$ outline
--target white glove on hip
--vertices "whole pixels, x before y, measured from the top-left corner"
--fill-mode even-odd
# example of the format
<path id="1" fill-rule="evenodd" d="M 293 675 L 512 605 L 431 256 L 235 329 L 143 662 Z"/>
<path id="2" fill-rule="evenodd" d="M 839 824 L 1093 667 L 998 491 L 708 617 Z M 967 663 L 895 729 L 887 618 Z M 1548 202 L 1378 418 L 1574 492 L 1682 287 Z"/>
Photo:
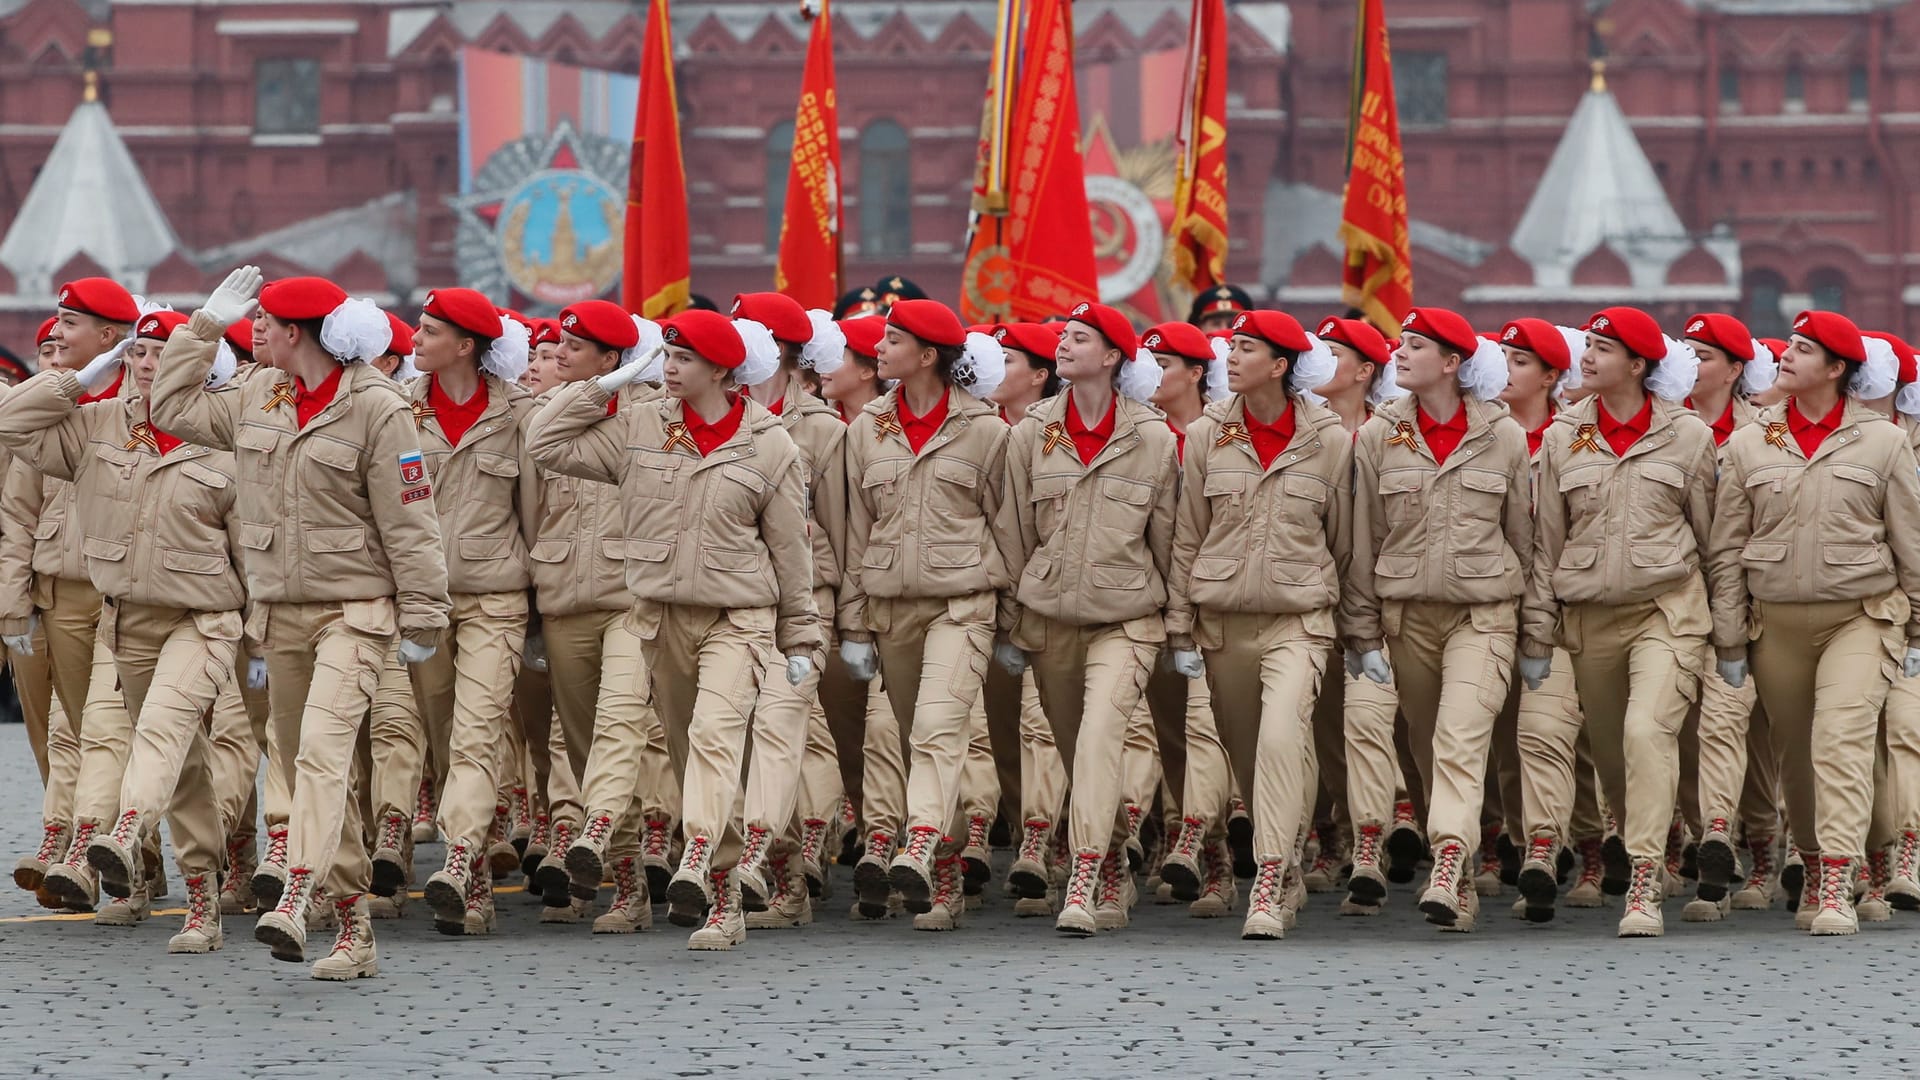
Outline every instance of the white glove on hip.
<path id="1" fill-rule="evenodd" d="M 1360 657 L 1360 665 L 1364 675 L 1379 685 L 1389 684 L 1392 680 L 1392 671 L 1381 650 L 1369 650 Z"/>
<path id="2" fill-rule="evenodd" d="M 4 644 L 7 650 L 20 655 L 27 656 L 33 655 L 33 639 L 39 628 L 39 618 L 36 612 L 29 615 L 29 626 L 25 634 L 0 637 L 0 643 Z"/>
<path id="3" fill-rule="evenodd" d="M 1009 642 L 1002 641 L 994 645 L 994 661 L 1011 676 L 1018 678 L 1023 675 L 1028 665 L 1026 653 Z"/>
<path id="4" fill-rule="evenodd" d="M 223 282 L 208 298 L 200 308 L 224 328 L 253 315 L 258 305 L 257 299 L 264 278 L 258 267 L 249 265 L 240 267 L 232 271 Z"/>
<path id="5" fill-rule="evenodd" d="M 1905 655 L 1903 663 L 1903 673 L 1906 678 L 1913 678 L 1920 675 L 1920 649 L 1909 648 Z"/>
<path id="6" fill-rule="evenodd" d="M 437 646 L 429 645 L 420 645 L 404 639 L 399 642 L 398 649 L 398 655 L 403 663 L 411 665 L 422 663 L 434 656 L 437 651 Z"/>
<path id="7" fill-rule="evenodd" d="M 259 690 L 264 689 L 268 683 L 267 661 L 261 657 L 253 657 L 249 659 L 246 677 L 246 685 L 248 689 Z"/>
<path id="8" fill-rule="evenodd" d="M 856 681 L 862 682 L 871 681 L 878 673 L 877 651 L 873 643 L 847 640 L 843 640 L 839 646 L 840 655 L 851 677 Z"/>
<path id="9" fill-rule="evenodd" d="M 1749 671 L 1748 660 L 1719 660 L 1716 665 L 1719 675 L 1726 684 L 1735 689 L 1741 688 L 1745 682 Z M 1909 666 L 1913 662 L 1909 653 Z"/>
<path id="10" fill-rule="evenodd" d="M 1205 671 L 1203 658 L 1197 650 L 1185 649 L 1172 650 L 1171 657 L 1172 668 L 1175 672 L 1190 679 L 1198 679 L 1204 676 Z"/>
<path id="11" fill-rule="evenodd" d="M 1538 690 L 1551 672 L 1551 657 L 1538 658 L 1522 657 L 1517 665 L 1524 684 L 1528 690 Z"/>
<path id="12" fill-rule="evenodd" d="M 810 658 L 804 655 L 789 655 L 787 659 L 787 680 L 791 686 L 799 686 L 809 677 L 813 670 L 813 666 Z"/>

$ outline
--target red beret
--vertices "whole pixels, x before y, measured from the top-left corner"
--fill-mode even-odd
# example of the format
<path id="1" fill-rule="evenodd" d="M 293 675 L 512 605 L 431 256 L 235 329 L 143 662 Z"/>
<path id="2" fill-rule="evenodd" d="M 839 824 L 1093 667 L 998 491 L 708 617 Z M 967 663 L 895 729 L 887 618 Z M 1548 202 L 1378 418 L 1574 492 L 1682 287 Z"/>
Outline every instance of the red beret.
<path id="1" fill-rule="evenodd" d="M 1658 361 L 1666 356 L 1667 346 L 1657 321 L 1651 316 L 1637 308 L 1618 306 L 1605 309 L 1593 315 L 1583 329 L 1589 332 L 1619 341 L 1633 354 L 1644 359 Z"/>
<path id="2" fill-rule="evenodd" d="M 1465 356 L 1470 356 L 1477 348 L 1478 338 L 1467 319 L 1452 311 L 1433 307 L 1415 307 L 1404 317 L 1402 324 L 1403 333 L 1410 332 L 1429 338 Z"/>
<path id="3" fill-rule="evenodd" d="M 990 335 L 1003 346 L 1020 350 L 1050 364 L 1057 356 L 1061 324 L 1047 324 L 1026 322 L 995 325 Z"/>
<path id="4" fill-rule="evenodd" d="M 1746 325 L 1732 316 L 1718 313 L 1694 314 L 1685 323 L 1684 338 L 1722 349 L 1733 360 L 1747 362 L 1753 359 L 1753 339 Z"/>
<path id="5" fill-rule="evenodd" d="M 1211 342 L 1208 336 L 1191 324 L 1183 322 L 1168 322 L 1151 327 L 1141 340 L 1141 346 L 1151 352 L 1173 354 L 1195 363 L 1209 363 L 1214 357 Z"/>
<path id="6" fill-rule="evenodd" d="M 40 325 L 35 338 L 35 347 L 53 339 L 52 332 L 57 323 L 57 318 L 49 318 Z"/>
<path id="7" fill-rule="evenodd" d="M 533 331 L 530 337 L 530 344 L 535 346 L 547 343 L 559 343 L 562 331 L 560 321 L 552 319 L 541 319 L 536 321 Z"/>
<path id="8" fill-rule="evenodd" d="M 504 320 L 510 319 L 520 324 L 528 330 L 530 338 L 534 325 L 534 321 L 522 313 L 514 309 L 502 307 L 496 307 L 496 313 Z"/>
<path id="9" fill-rule="evenodd" d="M 1758 339 L 1775 356 L 1776 360 L 1784 355 L 1788 345 L 1787 340 L 1776 338 Z"/>
<path id="10" fill-rule="evenodd" d="M 619 305 L 606 300 L 590 299 L 569 306 L 561 312 L 558 324 L 559 330 L 587 340 L 608 349 L 620 351 L 633 347 L 639 341 L 639 333 L 629 313 Z"/>
<path id="11" fill-rule="evenodd" d="M 391 336 L 387 352 L 402 356 L 410 356 L 414 351 L 413 336 L 416 329 L 391 312 L 384 312 L 389 320 Z"/>
<path id="12" fill-rule="evenodd" d="M 887 323 L 887 319 L 871 316 L 839 320 L 837 324 L 845 336 L 848 347 L 857 354 L 872 360 L 877 360 L 877 345 L 884 336 Z"/>
<path id="13" fill-rule="evenodd" d="M 1232 335 L 1249 337 L 1264 341 L 1279 349 L 1295 353 L 1304 352 L 1310 345 L 1307 333 L 1297 320 L 1284 312 L 1269 310 L 1249 310 L 1236 316 L 1230 328 Z"/>
<path id="14" fill-rule="evenodd" d="M 164 341 L 168 340 L 173 331 L 188 321 L 187 316 L 175 311 L 161 310 L 152 312 L 140 319 L 136 327 L 136 337 Z"/>
<path id="15" fill-rule="evenodd" d="M 110 322 L 131 324 L 139 318 L 138 307 L 129 291 L 116 282 L 104 277 L 90 277 L 69 282 L 61 286 L 58 295 L 58 307 L 92 315 Z"/>
<path id="16" fill-rule="evenodd" d="M 751 320 L 765 325 L 776 341 L 799 345 L 806 344 L 813 336 L 812 324 L 803 307 L 789 296 L 773 292 L 736 294 L 731 317 Z"/>
<path id="17" fill-rule="evenodd" d="M 1863 336 L 1883 340 L 1891 347 L 1899 365 L 1897 380 L 1901 385 L 1920 381 L 1920 362 L 1917 362 L 1913 348 L 1902 339 L 1889 333 L 1874 331 L 1864 331 Z"/>
<path id="18" fill-rule="evenodd" d="M 447 288 L 429 292 L 423 307 L 423 313 L 451 324 L 475 336 L 490 340 L 500 337 L 504 328 L 502 317 L 494 305 L 482 294 L 475 290 L 463 288 Z"/>
<path id="19" fill-rule="evenodd" d="M 894 303 L 887 316 L 888 325 L 898 328 L 931 345 L 956 347 L 965 343 L 965 329 L 954 312 L 941 302 L 928 299 L 906 299 Z"/>
<path id="20" fill-rule="evenodd" d="M 1539 318 L 1522 318 L 1508 322 L 1496 339 L 1501 343 L 1533 353 L 1545 364 L 1561 371 L 1569 370 L 1572 360 L 1566 339 L 1553 324 Z"/>
<path id="21" fill-rule="evenodd" d="M 731 370 L 738 367 L 745 359 L 746 352 L 745 343 L 727 316 L 710 310 L 688 309 L 666 320 L 661 324 L 665 343 L 690 350 L 714 365 Z"/>
<path id="22" fill-rule="evenodd" d="M 254 349 L 252 337 L 252 319 L 244 319 L 230 325 L 224 332 L 223 337 L 232 348 L 250 357 Z"/>
<path id="23" fill-rule="evenodd" d="M 1385 339 L 1375 327 L 1363 320 L 1334 317 L 1328 317 L 1322 321 L 1316 333 L 1321 339 L 1346 345 L 1359 353 L 1364 360 L 1380 366 L 1390 361 L 1390 350 Z"/>
<path id="24" fill-rule="evenodd" d="M 1139 347 L 1137 336 L 1130 321 L 1114 308 L 1090 301 L 1083 301 L 1072 309 L 1068 317 L 1069 321 L 1078 321 L 1094 328 L 1115 348 L 1129 361 Z"/>
<path id="25" fill-rule="evenodd" d="M 333 282 L 317 277 L 297 277 L 277 280 L 269 283 L 262 289 L 259 299 L 261 309 L 275 318 L 288 322 L 323 319 L 348 299 L 346 292 Z"/>
<path id="26" fill-rule="evenodd" d="M 1792 322 L 1792 332 L 1823 346 L 1835 357 L 1857 363 L 1864 363 L 1866 356 L 1864 342 L 1857 325 L 1839 313 L 1820 311 L 1803 311 Z"/>

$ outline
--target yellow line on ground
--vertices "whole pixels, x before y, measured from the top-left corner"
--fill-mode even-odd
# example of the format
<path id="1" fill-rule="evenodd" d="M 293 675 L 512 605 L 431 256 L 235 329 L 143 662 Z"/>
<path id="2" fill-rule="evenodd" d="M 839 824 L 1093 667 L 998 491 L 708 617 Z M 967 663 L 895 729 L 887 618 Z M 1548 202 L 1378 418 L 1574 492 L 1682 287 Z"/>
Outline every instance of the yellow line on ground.
<path id="1" fill-rule="evenodd" d="M 93 913 L 51 913 L 42 915 L 0 917 L 0 924 L 16 924 L 50 922 L 92 922 L 95 917 Z M 187 909 L 180 908 L 152 909 L 148 917 L 173 916 L 186 916 Z M 496 895 L 523 893 L 525 886 L 496 886 L 493 891 Z M 409 894 L 412 899 L 424 899 L 424 893 L 416 891 Z"/>

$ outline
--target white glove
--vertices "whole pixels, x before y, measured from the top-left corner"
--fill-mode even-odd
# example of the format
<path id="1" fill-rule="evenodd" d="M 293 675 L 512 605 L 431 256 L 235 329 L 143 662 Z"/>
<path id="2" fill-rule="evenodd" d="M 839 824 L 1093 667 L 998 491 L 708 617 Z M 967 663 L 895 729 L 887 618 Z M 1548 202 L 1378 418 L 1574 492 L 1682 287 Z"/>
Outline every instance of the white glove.
<path id="1" fill-rule="evenodd" d="M 1903 663 L 1903 673 L 1906 678 L 1914 678 L 1920 675 L 1920 649 L 1908 648 Z"/>
<path id="2" fill-rule="evenodd" d="M 246 679 L 247 689 L 258 690 L 264 689 L 268 685 L 267 662 L 263 657 L 249 657 Z"/>
<path id="3" fill-rule="evenodd" d="M 787 660 L 787 680 L 791 686 L 799 686 L 809 677 L 813 669 L 811 659 L 805 655 L 788 655 Z"/>
<path id="4" fill-rule="evenodd" d="M 1345 670 L 1349 678 L 1358 678 L 1362 676 L 1361 654 L 1350 648 L 1343 650 Z"/>
<path id="5" fill-rule="evenodd" d="M 877 651 L 873 643 L 848 640 L 843 640 L 840 645 L 840 655 L 852 680 L 866 682 L 872 680 L 878 673 Z"/>
<path id="6" fill-rule="evenodd" d="M 610 395 L 614 394 L 639 377 L 642 369 L 649 365 L 644 357 L 641 361 L 620 366 L 608 374 L 598 377 L 597 384 L 602 390 Z"/>
<path id="7" fill-rule="evenodd" d="M 544 638 L 541 633 L 535 632 L 527 635 L 523 648 L 523 663 L 528 670 L 545 673 L 549 668 Z"/>
<path id="8" fill-rule="evenodd" d="M 994 661 L 1011 676 L 1018 678 L 1023 675 L 1028 665 L 1028 660 L 1025 652 L 1007 641 L 1001 641 L 994 645 Z"/>
<path id="9" fill-rule="evenodd" d="M 1743 659 L 1740 660 L 1717 660 L 1717 670 L 1724 683 L 1735 689 L 1741 688 L 1746 680 L 1749 668 L 1748 661 Z M 1913 663 L 1913 655 L 1910 651 L 1908 662 L 1910 667 Z"/>
<path id="10" fill-rule="evenodd" d="M 1518 663 L 1519 672 L 1527 690 L 1538 690 L 1551 672 L 1551 657 L 1521 657 Z"/>
<path id="11" fill-rule="evenodd" d="M 1369 650 L 1360 657 L 1360 667 L 1365 676 L 1378 684 L 1385 685 L 1392 681 L 1391 667 L 1380 650 Z"/>
<path id="12" fill-rule="evenodd" d="M 261 289 L 263 278 L 259 268 L 251 265 L 240 267 L 231 272 L 219 287 L 208 297 L 201 309 L 222 327 L 228 327 L 241 320 L 251 317 L 258 305 L 257 297 Z"/>
<path id="13" fill-rule="evenodd" d="M 37 613 L 29 613 L 29 626 L 25 634 L 16 636 L 8 635 L 0 638 L 0 643 L 4 643 L 7 650 L 20 655 L 29 656 L 33 655 L 33 639 L 39 627 L 39 618 Z"/>
<path id="14" fill-rule="evenodd" d="M 76 374 L 76 378 L 89 393 L 98 391 L 110 384 L 115 373 L 120 369 L 121 357 L 127 346 L 133 340 L 130 334 L 111 350 L 97 357 Z"/>
<path id="15" fill-rule="evenodd" d="M 404 639 L 399 642 L 398 651 L 399 657 L 403 663 L 410 665 L 423 663 L 435 655 L 437 651 L 437 646 L 429 645 L 419 645 Z"/>
<path id="16" fill-rule="evenodd" d="M 1203 658 L 1197 650 L 1189 649 L 1176 649 L 1171 652 L 1171 662 L 1173 671 L 1190 679 L 1198 679 L 1203 677 L 1205 672 Z"/>

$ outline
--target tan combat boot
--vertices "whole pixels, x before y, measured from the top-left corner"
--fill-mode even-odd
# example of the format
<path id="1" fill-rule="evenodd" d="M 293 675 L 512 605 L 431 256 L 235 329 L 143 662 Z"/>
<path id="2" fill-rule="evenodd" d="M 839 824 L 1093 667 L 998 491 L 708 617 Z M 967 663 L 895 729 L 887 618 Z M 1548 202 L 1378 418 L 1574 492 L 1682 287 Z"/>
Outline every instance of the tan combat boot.
<path id="1" fill-rule="evenodd" d="M 65 822 L 43 822 L 43 836 L 39 847 L 34 854 L 22 857 L 15 866 L 14 881 L 19 888 L 31 892 L 38 891 L 49 868 L 66 858 L 70 828 Z"/>
<path id="2" fill-rule="evenodd" d="M 613 859 L 612 870 L 615 887 L 614 897 L 607 910 L 593 921 L 592 930 L 594 934 L 629 934 L 652 929 L 651 903 L 644 872 L 635 855 Z"/>
<path id="3" fill-rule="evenodd" d="M 252 889 L 257 905 L 268 910 L 277 905 L 288 876 L 288 824 L 284 823 L 268 825 L 266 850 L 252 876 Z"/>
<path id="4" fill-rule="evenodd" d="M 1285 873 L 1283 861 L 1278 856 L 1263 856 L 1258 859 L 1258 866 L 1249 895 L 1248 910 L 1241 934 L 1243 940 L 1283 940 L 1285 933 L 1285 921 L 1282 916 L 1283 884 Z"/>
<path id="5" fill-rule="evenodd" d="M 708 908 L 720 903 L 713 889 L 714 872 L 712 867 L 713 841 L 705 835 L 696 834 L 689 837 L 678 869 L 669 883 L 667 893 L 669 921 L 675 926 L 709 928 L 702 923 Z"/>
<path id="6" fill-rule="evenodd" d="M 277 905 L 260 916 L 255 925 L 254 934 L 255 940 L 268 945 L 274 958 L 289 962 L 305 962 L 305 941 L 308 933 L 307 910 L 315 884 L 313 871 L 307 867 L 288 867 L 285 882 Z"/>
<path id="7" fill-rule="evenodd" d="M 312 979 L 327 981 L 348 981 L 375 976 L 378 972 L 377 955 L 368 909 L 369 901 L 365 894 L 335 901 L 334 906 L 338 930 L 328 955 L 315 962 L 310 971 Z"/>
<path id="8" fill-rule="evenodd" d="M 473 891 L 472 881 L 483 873 L 478 864 L 479 856 L 470 840 L 458 839 L 448 841 L 443 868 L 430 876 L 424 887 L 424 898 L 432 910 L 436 928 L 440 933 L 457 936 L 465 933 L 467 902 Z"/>
<path id="9" fill-rule="evenodd" d="M 186 892 L 187 914 L 181 931 L 169 939 L 168 950 L 169 954 L 201 954 L 217 951 L 223 947 L 224 939 L 215 873 L 207 872 L 184 877 L 183 882 Z"/>
<path id="10" fill-rule="evenodd" d="M 728 870 L 711 871 L 708 888 L 713 899 L 704 924 L 689 937 L 688 948 L 693 951 L 727 951 L 745 942 L 747 934 L 744 915 L 739 906 L 738 886 Z M 682 873 L 686 869 L 683 861 Z"/>
<path id="11" fill-rule="evenodd" d="M 1664 935 L 1664 923 L 1661 909 L 1664 860 L 1649 858 L 1633 858 L 1631 864 L 1628 887 L 1624 901 L 1624 911 L 1617 928 L 1617 937 L 1659 937 Z"/>

